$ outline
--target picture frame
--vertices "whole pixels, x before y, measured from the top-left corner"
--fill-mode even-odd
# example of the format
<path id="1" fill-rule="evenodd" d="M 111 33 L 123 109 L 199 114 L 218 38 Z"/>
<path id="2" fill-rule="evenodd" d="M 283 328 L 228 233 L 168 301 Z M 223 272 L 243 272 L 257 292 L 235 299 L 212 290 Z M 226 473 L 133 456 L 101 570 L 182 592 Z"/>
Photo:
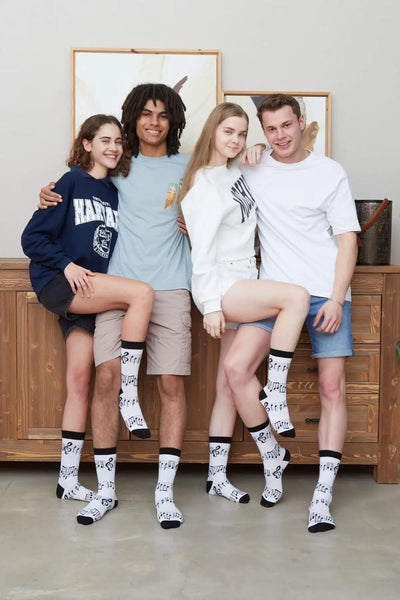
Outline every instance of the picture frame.
<path id="1" fill-rule="evenodd" d="M 71 114 L 71 136 L 74 140 L 78 130 L 85 119 L 94 114 L 100 113 L 111 114 L 121 119 L 121 107 L 126 97 L 133 87 L 141 83 L 163 83 L 172 87 L 180 94 L 186 107 L 186 118 L 187 124 L 181 138 L 181 152 L 192 152 L 207 116 L 216 105 L 223 100 L 221 84 L 221 50 L 123 49 L 89 48 L 71 48 L 71 87 L 72 91 Z"/>
<path id="2" fill-rule="evenodd" d="M 304 145 L 317 154 L 331 156 L 331 92 L 270 92 L 248 91 L 230 91 L 224 91 L 224 101 L 238 103 L 247 113 L 249 117 L 249 126 L 247 140 L 247 145 L 250 146 L 260 142 L 266 143 L 266 139 L 262 130 L 257 114 L 257 107 L 266 96 L 277 93 L 282 93 L 294 96 L 299 101 L 302 112 L 306 120 L 306 128 L 303 134 Z"/>

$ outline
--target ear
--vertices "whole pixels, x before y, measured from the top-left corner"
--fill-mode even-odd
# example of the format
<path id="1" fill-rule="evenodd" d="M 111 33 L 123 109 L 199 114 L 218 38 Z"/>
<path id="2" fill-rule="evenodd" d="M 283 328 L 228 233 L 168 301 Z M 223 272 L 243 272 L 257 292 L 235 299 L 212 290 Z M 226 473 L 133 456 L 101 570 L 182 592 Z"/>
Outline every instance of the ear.
<path id="1" fill-rule="evenodd" d="M 92 146 L 91 142 L 89 140 L 85 139 L 83 139 L 82 142 L 82 144 L 86 152 L 91 152 Z"/>
<path id="2" fill-rule="evenodd" d="M 306 125 L 304 116 L 302 113 L 299 118 L 299 122 L 301 131 L 303 132 L 305 128 Z"/>

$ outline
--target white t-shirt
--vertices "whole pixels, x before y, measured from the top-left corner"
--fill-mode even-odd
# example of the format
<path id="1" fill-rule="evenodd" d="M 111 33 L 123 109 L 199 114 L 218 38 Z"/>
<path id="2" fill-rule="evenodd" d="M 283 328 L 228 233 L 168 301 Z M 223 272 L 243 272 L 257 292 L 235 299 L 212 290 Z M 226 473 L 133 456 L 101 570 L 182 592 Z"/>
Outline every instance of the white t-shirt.
<path id="1" fill-rule="evenodd" d="M 271 150 L 264 153 L 257 167 L 243 169 L 256 201 L 257 209 L 257 222 L 261 248 L 261 263 L 260 278 L 294 283 L 305 287 L 314 296 L 329 297 L 333 291 L 337 250 L 337 243 L 334 236 L 346 232 L 360 230 L 354 201 L 352 197 L 347 176 L 341 165 L 327 157 L 318 156 L 312 153 L 302 161 L 290 164 L 277 161 L 271 157 Z M 348 301 L 351 297 L 350 288 L 345 296 Z"/>
<path id="2" fill-rule="evenodd" d="M 237 166 L 204 167 L 195 174 L 194 184 L 184 198 L 181 205 L 192 247 L 192 292 L 193 298 L 200 311 L 204 314 L 221 309 L 221 298 L 226 290 L 223 285 L 226 280 L 225 272 L 231 268 L 229 262 L 251 260 L 254 256 L 254 241 L 256 220 L 254 199 L 242 174 Z M 255 261 L 250 276 L 256 276 Z M 238 274 L 236 280 L 241 279 L 240 270 L 233 265 Z"/>

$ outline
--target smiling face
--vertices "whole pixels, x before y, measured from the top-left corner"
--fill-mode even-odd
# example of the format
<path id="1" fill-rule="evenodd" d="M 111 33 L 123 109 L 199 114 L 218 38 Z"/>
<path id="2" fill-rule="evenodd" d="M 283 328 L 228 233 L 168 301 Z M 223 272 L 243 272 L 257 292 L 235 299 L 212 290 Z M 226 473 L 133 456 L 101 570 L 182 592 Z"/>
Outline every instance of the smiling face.
<path id="1" fill-rule="evenodd" d="M 140 150 L 143 155 L 150 156 L 161 156 L 167 154 L 167 145 L 166 140 L 170 127 L 168 115 L 164 103 L 158 99 L 154 105 L 153 99 L 149 99 L 144 106 L 138 119 L 136 125 L 136 131 L 139 141 Z"/>
<path id="2" fill-rule="evenodd" d="M 108 172 L 116 167 L 123 153 L 123 147 L 121 131 L 118 126 L 113 123 L 106 123 L 99 128 L 91 141 L 83 139 L 82 143 L 86 152 L 90 152 L 93 165 L 87 172 L 96 178 L 103 178 L 107 176 Z"/>
<path id="3" fill-rule="evenodd" d="M 247 120 L 243 117 L 231 116 L 220 123 L 215 130 L 214 145 L 209 166 L 218 166 L 226 164 L 227 160 L 235 158 L 244 148 L 246 141 L 248 125 Z"/>
<path id="4" fill-rule="evenodd" d="M 262 114 L 262 124 L 263 130 L 272 149 L 272 157 L 279 162 L 291 163 L 299 162 L 308 156 L 307 151 L 301 146 L 301 136 L 305 125 L 303 115 L 299 118 L 295 115 L 291 106 L 285 106 L 275 111 L 264 111 Z"/>

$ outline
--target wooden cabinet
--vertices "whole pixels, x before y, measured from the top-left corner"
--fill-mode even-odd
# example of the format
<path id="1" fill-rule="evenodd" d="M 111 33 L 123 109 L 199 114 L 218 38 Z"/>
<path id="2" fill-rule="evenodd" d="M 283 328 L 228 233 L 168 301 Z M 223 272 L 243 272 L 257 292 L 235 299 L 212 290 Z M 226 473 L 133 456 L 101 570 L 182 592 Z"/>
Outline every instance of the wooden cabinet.
<path id="1" fill-rule="evenodd" d="M 1 354 L 0 381 L 0 460 L 23 460 L 59 461 L 60 429 L 65 392 L 64 379 L 65 346 L 55 316 L 49 313 L 38 303 L 30 285 L 26 259 L 5 259 L 0 262 L 0 350 Z M 357 267 L 352 283 L 353 293 L 352 319 L 355 355 L 346 360 L 346 383 L 349 412 L 348 429 L 342 463 L 372 465 L 378 482 L 394 483 L 398 481 L 400 429 L 399 386 L 400 363 L 395 355 L 396 342 L 400 339 L 400 267 Z M 219 344 L 204 333 L 199 313 L 193 309 L 192 375 L 185 382 L 188 402 L 188 421 L 185 436 L 182 460 L 188 462 L 208 462 L 208 425 L 213 403 Z M 293 463 L 318 463 L 317 427 L 320 410 L 316 361 L 311 360 L 308 333 L 303 331 L 291 368 L 288 384 L 288 399 L 297 434 L 295 440 L 280 438 L 291 453 Z M 141 403 L 152 434 L 151 440 L 131 439 L 128 431 L 121 425 L 118 453 L 119 460 L 129 462 L 157 461 L 158 452 L 159 401 L 155 378 L 145 376 L 142 368 L 139 382 Z M 247 431 L 238 420 L 232 445 L 231 462 L 260 462 L 256 448 Z M 91 460 L 90 423 L 83 458 Z M 262 368 L 258 376 L 265 378 Z"/>

